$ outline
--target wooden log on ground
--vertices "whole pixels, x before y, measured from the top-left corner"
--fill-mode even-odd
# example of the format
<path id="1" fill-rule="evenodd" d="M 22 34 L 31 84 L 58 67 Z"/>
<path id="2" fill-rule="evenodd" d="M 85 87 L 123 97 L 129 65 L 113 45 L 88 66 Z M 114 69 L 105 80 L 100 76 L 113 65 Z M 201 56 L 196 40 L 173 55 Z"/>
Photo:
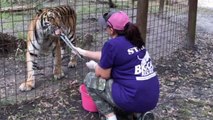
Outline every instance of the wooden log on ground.
<path id="1" fill-rule="evenodd" d="M 31 10 L 36 8 L 36 5 L 25 5 L 23 6 L 16 6 L 8 7 L 0 8 L 0 13 L 5 12 L 18 12 L 22 11 Z"/>

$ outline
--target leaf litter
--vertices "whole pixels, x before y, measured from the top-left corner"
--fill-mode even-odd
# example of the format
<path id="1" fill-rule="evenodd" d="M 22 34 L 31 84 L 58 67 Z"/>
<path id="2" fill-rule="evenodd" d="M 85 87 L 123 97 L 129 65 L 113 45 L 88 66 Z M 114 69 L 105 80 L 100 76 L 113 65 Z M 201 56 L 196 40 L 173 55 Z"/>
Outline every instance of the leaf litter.
<path id="1" fill-rule="evenodd" d="M 209 120 L 213 119 L 213 70 L 213 35 L 205 33 L 197 33 L 195 48 L 192 50 L 185 49 L 181 49 L 174 53 L 169 57 L 165 58 L 155 61 L 156 67 L 160 80 L 160 95 L 159 102 L 156 108 L 152 111 L 155 115 L 157 120 Z M 81 105 L 81 99 L 79 91 L 79 84 L 80 83 L 76 82 L 69 85 L 69 87 L 55 92 L 54 94 L 48 97 L 39 97 L 32 101 L 26 101 L 19 104 L 14 105 L 0 106 L 0 119 L 3 120 L 7 119 L 10 120 L 48 120 L 52 119 L 63 120 L 99 120 L 99 113 L 91 113 L 84 110 Z"/>

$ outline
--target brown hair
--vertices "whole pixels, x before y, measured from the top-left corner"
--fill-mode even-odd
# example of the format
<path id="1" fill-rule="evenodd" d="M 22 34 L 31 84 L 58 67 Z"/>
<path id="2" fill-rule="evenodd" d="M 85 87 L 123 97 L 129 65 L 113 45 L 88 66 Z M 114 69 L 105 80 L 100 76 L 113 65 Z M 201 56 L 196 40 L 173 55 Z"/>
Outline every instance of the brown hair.
<path id="1" fill-rule="evenodd" d="M 138 48 L 143 48 L 141 47 L 145 46 L 145 42 L 143 40 L 141 36 L 141 34 L 137 26 L 134 24 L 130 22 L 126 24 L 124 30 L 115 30 L 115 32 L 119 35 L 124 35 L 127 40 L 128 40 L 134 45 Z"/>

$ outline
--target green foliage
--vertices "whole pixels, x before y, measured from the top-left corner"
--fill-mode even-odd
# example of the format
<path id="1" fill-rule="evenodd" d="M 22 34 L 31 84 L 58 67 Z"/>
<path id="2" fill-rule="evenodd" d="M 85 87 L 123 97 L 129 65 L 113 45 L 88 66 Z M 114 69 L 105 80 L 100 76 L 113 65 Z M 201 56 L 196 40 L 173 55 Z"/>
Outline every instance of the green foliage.
<path id="1" fill-rule="evenodd" d="M 159 13 L 159 6 L 155 6 L 153 7 L 149 7 L 149 13 L 153 14 L 158 13 Z"/>
<path id="2" fill-rule="evenodd" d="M 7 0 L 1 0 L 0 3 L 0 8 L 5 7 L 9 7 L 10 5 L 9 1 L 8 3 Z"/>
<path id="3" fill-rule="evenodd" d="M 23 16 L 21 15 L 12 14 L 8 13 L 0 13 L 0 19 L 4 19 L 2 26 L 3 26 L 3 29 L 11 29 L 15 28 L 16 24 L 17 24 L 23 21 Z"/>
<path id="4" fill-rule="evenodd" d="M 21 19 L 23 15 L 19 15 L 14 13 L 11 14 L 6 12 L 2 12 L 1 14 L 0 12 L 0 18 L 3 19 L 8 19 L 10 21 L 14 20 L 13 21 L 19 20 L 23 20 Z M 0 7 L 2 7 L 1 5 Z M 4 7 L 5 7 L 5 6 L 4 5 Z"/>
<path id="5" fill-rule="evenodd" d="M 0 100 L 0 106 L 3 106 L 11 104 L 15 104 L 17 102 L 14 100 L 13 100 L 4 99 Z"/>
<path id="6" fill-rule="evenodd" d="M 132 1 L 116 1 L 115 3 L 118 9 L 119 8 L 128 8 L 132 7 L 132 3 L 133 5 Z"/>
<path id="7" fill-rule="evenodd" d="M 10 16 L 10 14 L 6 13 L 2 12 L 4 13 L 0 13 L 1 20 L 2 19 L 8 19 Z"/>
<path id="8" fill-rule="evenodd" d="M 22 32 L 18 32 L 18 36 L 17 37 L 22 40 L 26 40 L 27 38 L 27 34 L 25 34 Z"/>
<path id="9" fill-rule="evenodd" d="M 183 109 L 179 109 L 177 112 L 182 115 L 181 117 L 185 119 L 190 119 L 187 117 L 191 116 L 191 111 L 187 109 L 181 108 Z"/>
<path id="10" fill-rule="evenodd" d="M 96 7 L 86 6 L 81 6 L 83 7 L 79 7 L 77 10 L 77 13 L 92 13 L 98 10 L 97 9 Z"/>
<path id="11" fill-rule="evenodd" d="M 25 62 L 26 61 L 26 57 L 25 53 L 26 53 L 24 49 L 20 54 L 16 55 L 16 60 L 18 61 Z M 17 52 L 19 52 L 18 50 Z"/>

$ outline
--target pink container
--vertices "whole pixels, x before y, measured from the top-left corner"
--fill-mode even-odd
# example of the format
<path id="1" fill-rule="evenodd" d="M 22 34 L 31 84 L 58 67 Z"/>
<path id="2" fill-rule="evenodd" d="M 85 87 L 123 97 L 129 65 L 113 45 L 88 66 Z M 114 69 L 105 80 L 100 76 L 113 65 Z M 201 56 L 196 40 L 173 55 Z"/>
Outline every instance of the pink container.
<path id="1" fill-rule="evenodd" d="M 80 90 L 82 102 L 82 105 L 84 109 L 90 112 L 97 112 L 98 111 L 96 106 L 93 100 L 89 94 L 88 94 L 85 84 L 81 84 L 83 85 L 80 85 Z"/>

